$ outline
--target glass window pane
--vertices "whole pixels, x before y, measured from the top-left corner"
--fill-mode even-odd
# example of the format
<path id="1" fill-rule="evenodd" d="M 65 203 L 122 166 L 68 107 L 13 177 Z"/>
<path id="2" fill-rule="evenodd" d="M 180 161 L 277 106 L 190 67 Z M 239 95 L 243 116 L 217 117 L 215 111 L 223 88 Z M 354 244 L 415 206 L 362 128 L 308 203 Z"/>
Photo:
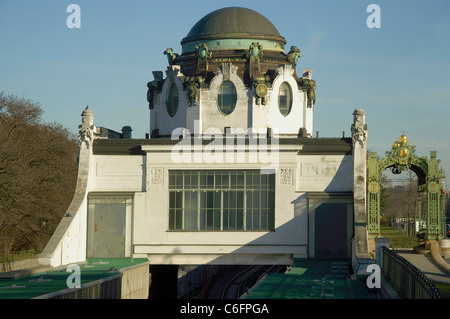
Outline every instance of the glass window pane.
<path id="1" fill-rule="evenodd" d="M 210 172 L 207 177 L 207 187 L 210 188 L 214 188 L 214 175 Z"/>
<path id="2" fill-rule="evenodd" d="M 175 212 L 175 230 L 182 230 L 182 211 L 181 209 L 177 209 Z"/>
<path id="3" fill-rule="evenodd" d="M 175 183 L 175 188 L 180 189 L 184 188 L 183 187 L 183 176 L 179 171 L 178 173 L 175 177 L 176 183 L 175 181 L 176 185 Z"/>
<path id="4" fill-rule="evenodd" d="M 207 229 L 206 224 L 206 209 L 202 209 L 201 207 L 200 211 L 199 222 L 199 230 L 205 230 Z"/>
<path id="5" fill-rule="evenodd" d="M 268 207 L 268 203 L 267 192 L 265 191 L 261 191 L 260 194 L 260 202 L 261 208 L 266 208 Z"/>
<path id="6" fill-rule="evenodd" d="M 198 189 L 198 185 L 199 181 L 198 178 L 198 174 L 195 170 L 194 172 L 191 172 L 191 187 L 195 189 Z"/>
<path id="7" fill-rule="evenodd" d="M 243 214 L 243 209 L 238 209 L 236 213 L 237 214 L 236 219 L 236 230 L 242 230 L 244 229 Z"/>
<path id="8" fill-rule="evenodd" d="M 190 224 L 191 227 L 190 230 L 198 230 L 198 219 L 197 210 L 191 210 L 191 214 L 190 215 L 191 219 Z"/>
<path id="9" fill-rule="evenodd" d="M 169 195 L 169 208 L 175 208 L 176 206 L 175 195 L 176 197 L 175 193 L 176 194 L 175 192 L 170 192 Z"/>
<path id="10" fill-rule="evenodd" d="M 284 82 L 280 85 L 279 92 L 278 103 L 280 112 L 283 116 L 287 116 L 290 112 L 292 107 L 292 93 L 290 85 L 286 82 Z"/>
<path id="11" fill-rule="evenodd" d="M 253 174 L 253 184 L 250 186 L 254 189 L 257 188 L 255 189 L 259 188 L 260 182 L 260 175 L 255 174 L 254 176 Z"/>
<path id="12" fill-rule="evenodd" d="M 203 189 L 201 188 L 206 188 L 206 176 L 205 172 L 200 172 L 200 176 L 199 177 L 200 181 L 199 185 L 200 183 L 200 188 Z"/>
<path id="13" fill-rule="evenodd" d="M 223 223 L 222 221 L 223 225 L 223 230 L 228 230 L 229 228 L 229 213 L 228 209 L 224 209 L 223 212 Z"/>
<path id="14" fill-rule="evenodd" d="M 183 230 L 190 231 L 188 230 L 191 230 L 190 220 L 191 222 L 190 215 L 190 210 L 187 209 L 183 211 L 183 215 L 184 221 Z"/>
<path id="15" fill-rule="evenodd" d="M 219 88 L 218 93 L 217 104 L 218 102 L 219 109 L 222 113 L 226 115 L 230 114 L 234 111 L 236 104 L 237 100 L 237 96 L 236 89 L 234 85 L 231 81 L 224 81 Z"/>
<path id="16" fill-rule="evenodd" d="M 242 191 L 238 191 L 240 192 L 237 192 L 236 202 L 236 206 L 234 207 L 239 208 L 243 208 L 244 204 L 244 192 Z"/>
<path id="17" fill-rule="evenodd" d="M 208 210 L 207 213 L 207 220 L 206 225 L 207 223 L 206 229 L 209 230 L 213 230 L 214 221 L 214 217 L 213 210 Z"/>
<path id="18" fill-rule="evenodd" d="M 191 231 L 248 230 L 273 230 L 274 225 L 275 191 L 275 174 L 261 174 L 259 170 L 238 170 L 198 171 L 180 170 L 178 171 L 169 171 L 170 181 L 175 185 L 169 193 L 169 230 Z"/>
<path id="19" fill-rule="evenodd" d="M 178 107 L 179 98 L 178 93 L 178 89 L 174 82 L 172 83 L 169 90 L 167 99 L 166 104 L 167 109 L 169 116 L 174 117 L 177 111 Z"/>
<path id="20" fill-rule="evenodd" d="M 215 195 L 214 192 L 210 191 L 208 191 L 207 194 L 207 204 L 206 202 L 207 206 L 206 207 L 211 209 L 214 208 L 214 198 L 215 200 L 214 195 Z"/>
<path id="21" fill-rule="evenodd" d="M 259 191 L 255 191 L 254 193 L 253 191 L 253 208 L 260 208 L 260 193 Z"/>
<path id="22" fill-rule="evenodd" d="M 260 214 L 260 218 L 261 226 L 260 226 L 262 230 L 267 230 L 267 211 L 266 209 L 262 209 Z"/>
<path id="23" fill-rule="evenodd" d="M 252 219 L 253 214 L 253 210 L 251 209 L 247 209 L 246 214 L 246 230 L 252 230 L 253 228 L 253 222 L 252 224 L 253 217 Z"/>
<path id="24" fill-rule="evenodd" d="M 270 230 L 274 230 L 275 228 L 274 210 L 273 208 L 268 210 L 268 224 L 267 229 Z"/>
<path id="25" fill-rule="evenodd" d="M 169 212 L 169 230 L 174 230 L 175 228 L 175 211 L 174 209 L 170 209 Z"/>
<path id="26" fill-rule="evenodd" d="M 247 191 L 246 194 L 247 196 L 246 201 L 247 205 L 246 205 L 247 207 L 245 208 L 250 209 L 253 207 L 253 192 L 251 191 Z"/>
<path id="27" fill-rule="evenodd" d="M 221 221 L 220 216 L 220 209 L 215 209 L 214 212 L 214 230 L 221 230 L 221 224 L 220 226 Z"/>
<path id="28" fill-rule="evenodd" d="M 169 175 L 169 188 L 174 188 L 175 184 L 175 174 L 172 172 L 170 172 Z"/>
<path id="29" fill-rule="evenodd" d="M 257 230 L 260 229 L 260 212 L 258 210 L 254 210 L 253 213 L 252 224 L 252 228 L 253 230 Z"/>
<path id="30" fill-rule="evenodd" d="M 239 189 L 243 189 L 244 187 L 244 176 L 242 172 L 240 173 L 238 173 L 237 178 L 237 186 Z"/>
<path id="31" fill-rule="evenodd" d="M 237 208 L 237 193 L 236 191 L 232 191 L 231 193 L 230 191 L 230 198 L 229 205 L 230 205 L 229 207 L 233 208 Z"/>
<path id="32" fill-rule="evenodd" d="M 235 189 L 236 187 L 237 189 L 237 175 L 233 173 L 231 173 L 230 180 L 231 188 Z"/>
<path id="33" fill-rule="evenodd" d="M 184 188 L 187 189 L 191 188 L 191 177 L 189 171 L 188 173 L 184 175 Z"/>
<path id="34" fill-rule="evenodd" d="M 199 197 L 200 195 L 199 202 L 199 207 L 202 209 L 208 207 L 206 206 L 207 204 L 207 193 L 204 191 L 200 191 Z"/>
<path id="35" fill-rule="evenodd" d="M 253 172 L 247 172 L 246 175 L 246 186 L 249 187 L 250 185 L 250 188 L 253 184 Z"/>
<path id="36" fill-rule="evenodd" d="M 236 210 L 230 210 L 229 215 L 229 229 L 231 230 L 235 230 L 236 228 Z"/>
<path id="37" fill-rule="evenodd" d="M 229 187 L 229 174 L 223 174 L 221 180 L 222 178 L 222 188 L 228 189 Z"/>
<path id="38" fill-rule="evenodd" d="M 231 207 L 230 204 L 229 192 L 224 191 L 223 194 L 223 208 L 226 209 L 230 207 Z"/>

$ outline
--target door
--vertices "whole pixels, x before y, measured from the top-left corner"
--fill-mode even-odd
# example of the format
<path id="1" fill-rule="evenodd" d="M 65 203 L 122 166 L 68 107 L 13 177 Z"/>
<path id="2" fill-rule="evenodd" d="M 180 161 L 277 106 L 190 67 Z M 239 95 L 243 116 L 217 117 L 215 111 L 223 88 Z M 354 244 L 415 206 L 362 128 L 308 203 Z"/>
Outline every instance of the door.
<path id="1" fill-rule="evenodd" d="M 127 233 L 128 215 L 130 204 L 126 199 L 116 198 L 98 198 L 89 200 L 88 223 L 88 237 L 87 258 L 117 258 L 128 257 L 129 253 L 128 244 L 129 246 L 129 230 Z"/>
<path id="2" fill-rule="evenodd" d="M 315 208 L 315 258 L 322 259 L 344 259 L 348 258 L 347 213 L 347 204 L 343 203 L 323 203 Z"/>

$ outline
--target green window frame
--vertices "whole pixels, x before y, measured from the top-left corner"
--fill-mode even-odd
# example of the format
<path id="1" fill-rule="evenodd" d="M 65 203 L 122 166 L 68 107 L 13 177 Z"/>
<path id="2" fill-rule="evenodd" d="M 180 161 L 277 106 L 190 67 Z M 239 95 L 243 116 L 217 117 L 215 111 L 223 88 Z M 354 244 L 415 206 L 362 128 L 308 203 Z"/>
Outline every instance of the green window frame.
<path id="1" fill-rule="evenodd" d="M 179 231 L 274 231 L 275 199 L 275 173 L 269 174 L 261 174 L 261 170 L 169 170 L 169 230 Z"/>

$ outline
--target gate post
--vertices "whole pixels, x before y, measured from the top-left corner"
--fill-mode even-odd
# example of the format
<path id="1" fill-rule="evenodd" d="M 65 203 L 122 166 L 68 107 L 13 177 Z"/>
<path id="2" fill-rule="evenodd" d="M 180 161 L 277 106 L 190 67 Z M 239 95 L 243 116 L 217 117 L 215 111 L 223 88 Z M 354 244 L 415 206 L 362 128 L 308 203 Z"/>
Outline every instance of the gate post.
<path id="1" fill-rule="evenodd" d="M 365 111 L 361 109 L 356 109 L 353 114 L 354 116 L 354 123 L 351 128 L 352 133 L 354 173 L 353 189 L 354 197 L 354 237 L 352 241 L 354 246 L 352 250 L 354 253 L 352 257 L 353 266 L 357 273 L 365 273 L 368 265 L 373 262 L 370 257 L 368 249 L 367 224 L 366 197 L 367 167 L 367 126 L 365 123 Z"/>
<path id="2" fill-rule="evenodd" d="M 436 157 L 436 151 L 430 151 L 430 159 L 428 162 L 428 166 L 427 179 L 428 183 L 427 192 L 428 197 L 427 214 L 427 240 L 439 240 L 443 239 L 443 228 L 445 224 L 443 221 L 442 211 L 441 207 L 442 203 L 441 195 L 442 191 L 442 187 L 440 184 L 440 180 L 444 178 L 443 172 L 439 170 L 439 165 L 440 161 Z"/>
<path id="3" fill-rule="evenodd" d="M 375 248 L 375 244 L 374 239 L 381 236 L 380 231 L 380 196 L 381 190 L 380 179 L 380 175 L 377 158 L 375 152 L 371 152 L 370 156 L 369 156 L 367 165 L 368 185 L 367 193 L 368 201 L 367 205 L 368 217 L 368 236 L 370 251 L 373 251 Z"/>
<path id="4" fill-rule="evenodd" d="M 435 182 L 430 182 L 428 185 L 428 200 L 427 231 L 427 240 L 438 240 L 442 239 L 441 234 L 441 225 L 442 223 L 440 215 L 440 185 Z"/>

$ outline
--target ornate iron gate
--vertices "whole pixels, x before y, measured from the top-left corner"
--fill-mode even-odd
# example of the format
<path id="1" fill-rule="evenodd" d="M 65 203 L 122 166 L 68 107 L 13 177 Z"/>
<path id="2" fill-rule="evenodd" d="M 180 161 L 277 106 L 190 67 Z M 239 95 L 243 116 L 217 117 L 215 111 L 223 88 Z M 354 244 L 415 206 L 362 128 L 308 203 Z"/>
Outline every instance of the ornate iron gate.
<path id="1" fill-rule="evenodd" d="M 380 237 L 380 212 L 381 174 L 386 168 L 390 168 L 394 174 L 398 174 L 404 171 L 411 170 L 415 172 L 418 178 L 419 202 L 419 229 L 423 232 L 426 240 L 439 240 L 445 238 L 445 216 L 444 212 L 445 206 L 445 198 L 441 184 L 445 177 L 442 169 L 439 169 L 440 160 L 436 159 L 436 151 L 430 151 L 430 159 L 423 157 L 417 157 L 415 153 L 415 147 L 409 144 L 405 133 L 394 143 L 390 151 L 386 151 L 386 158 L 378 159 L 376 152 L 371 152 L 367 161 L 367 202 L 368 230 L 369 238 Z"/>

